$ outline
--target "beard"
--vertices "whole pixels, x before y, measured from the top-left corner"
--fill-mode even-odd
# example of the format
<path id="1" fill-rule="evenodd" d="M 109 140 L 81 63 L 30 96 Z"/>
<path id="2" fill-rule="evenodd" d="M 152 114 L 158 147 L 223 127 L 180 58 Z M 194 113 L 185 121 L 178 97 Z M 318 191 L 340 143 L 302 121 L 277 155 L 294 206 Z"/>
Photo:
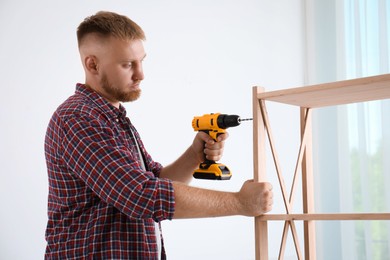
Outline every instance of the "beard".
<path id="1" fill-rule="evenodd" d="M 115 99 L 116 101 L 125 102 L 129 102 L 137 100 L 140 97 L 141 93 L 141 89 L 134 90 L 130 90 L 126 91 L 127 90 L 122 90 L 119 88 L 111 84 L 108 80 L 107 76 L 103 74 L 100 84 L 103 90 L 109 95 L 110 99 Z"/>

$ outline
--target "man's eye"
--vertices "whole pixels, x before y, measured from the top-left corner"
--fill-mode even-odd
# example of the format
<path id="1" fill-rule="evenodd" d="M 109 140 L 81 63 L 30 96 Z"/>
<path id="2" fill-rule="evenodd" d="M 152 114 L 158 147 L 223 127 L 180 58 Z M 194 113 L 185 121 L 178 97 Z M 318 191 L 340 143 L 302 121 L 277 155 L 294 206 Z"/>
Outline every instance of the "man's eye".
<path id="1" fill-rule="evenodd" d="M 133 66 L 132 63 L 127 63 L 122 66 L 126 68 L 131 68 Z"/>

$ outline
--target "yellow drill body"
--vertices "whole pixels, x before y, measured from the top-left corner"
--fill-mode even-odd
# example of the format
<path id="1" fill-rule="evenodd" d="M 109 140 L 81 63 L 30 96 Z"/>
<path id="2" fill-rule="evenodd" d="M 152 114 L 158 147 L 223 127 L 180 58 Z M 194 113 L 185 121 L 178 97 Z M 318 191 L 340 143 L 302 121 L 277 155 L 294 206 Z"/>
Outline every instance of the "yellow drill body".
<path id="1" fill-rule="evenodd" d="M 192 126 L 195 131 L 202 131 L 206 133 L 216 141 L 218 136 L 226 132 L 226 128 L 231 127 L 238 126 L 242 120 L 236 115 L 229 115 L 217 113 L 213 113 L 211 114 L 206 114 L 202 116 L 196 117 L 192 120 Z M 229 168 L 221 163 L 217 163 L 214 161 L 205 159 L 205 161 L 200 164 L 198 169 L 194 171 L 193 177 L 199 179 L 224 180 L 228 180 L 231 178 L 232 174 Z"/>

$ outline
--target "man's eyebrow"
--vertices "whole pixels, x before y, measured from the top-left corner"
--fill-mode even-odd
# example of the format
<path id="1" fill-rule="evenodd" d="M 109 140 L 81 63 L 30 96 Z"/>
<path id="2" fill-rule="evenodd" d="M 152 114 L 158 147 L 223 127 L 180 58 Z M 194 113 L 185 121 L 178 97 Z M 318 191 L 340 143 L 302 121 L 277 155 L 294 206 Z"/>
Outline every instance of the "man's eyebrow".
<path id="1" fill-rule="evenodd" d="M 124 59 L 123 62 L 132 62 L 137 61 L 137 59 Z M 145 59 L 147 55 L 146 54 L 140 59 L 141 61 Z"/>

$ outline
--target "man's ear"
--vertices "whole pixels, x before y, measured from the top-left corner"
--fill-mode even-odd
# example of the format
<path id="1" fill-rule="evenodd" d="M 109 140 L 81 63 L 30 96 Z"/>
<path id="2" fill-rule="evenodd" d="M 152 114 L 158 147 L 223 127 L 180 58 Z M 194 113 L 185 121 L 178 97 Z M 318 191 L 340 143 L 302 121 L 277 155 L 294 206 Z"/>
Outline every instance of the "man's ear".
<path id="1" fill-rule="evenodd" d="M 84 60 L 84 62 L 86 70 L 93 74 L 97 74 L 99 73 L 97 60 L 96 56 L 92 56 L 92 55 L 90 56 L 86 56 Z"/>

